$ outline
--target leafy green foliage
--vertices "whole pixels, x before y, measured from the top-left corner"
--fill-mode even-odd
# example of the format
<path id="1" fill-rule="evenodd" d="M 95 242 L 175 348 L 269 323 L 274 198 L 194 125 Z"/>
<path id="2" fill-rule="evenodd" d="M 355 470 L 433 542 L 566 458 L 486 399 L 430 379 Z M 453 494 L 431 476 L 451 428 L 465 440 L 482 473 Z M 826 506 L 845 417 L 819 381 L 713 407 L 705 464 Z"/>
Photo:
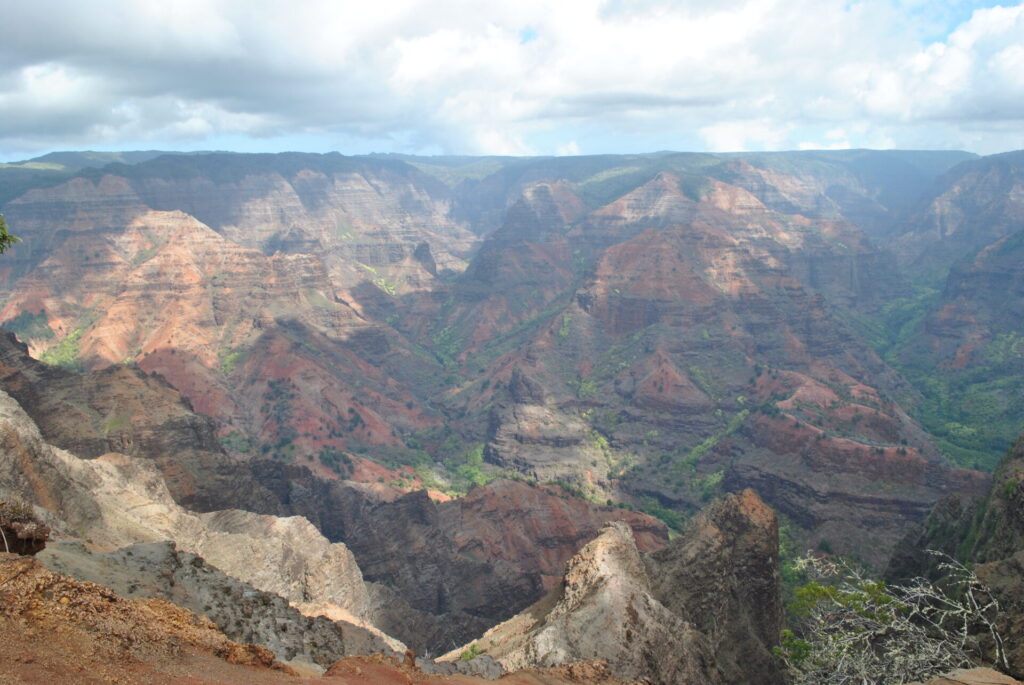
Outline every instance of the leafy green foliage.
<path id="1" fill-rule="evenodd" d="M 681 532 L 687 520 L 681 512 L 666 507 L 653 497 L 645 497 L 640 500 L 639 510 L 662 521 L 674 532 Z"/>
<path id="2" fill-rule="evenodd" d="M 1024 331 L 1016 321 L 999 322 L 1001 330 L 975 350 L 971 363 L 961 368 L 956 365 L 939 363 L 930 347 L 921 343 L 923 321 L 942 304 L 940 291 L 934 287 L 918 285 L 912 297 L 896 299 L 887 303 L 871 318 L 848 311 L 848 320 L 885 360 L 903 374 L 923 397 L 920 401 L 909 395 L 898 399 L 935 438 L 938 446 L 951 461 L 963 467 L 993 470 L 1002 453 L 1024 429 Z"/>
<path id="3" fill-rule="evenodd" d="M 560 325 L 557 334 L 560 341 L 568 339 L 570 332 L 570 326 L 572 319 L 572 314 L 566 313 L 562 316 Z"/>
<path id="4" fill-rule="evenodd" d="M 220 370 L 222 374 L 227 375 L 231 374 L 240 362 L 244 361 L 248 351 L 240 350 L 223 350 L 220 362 Z"/>
<path id="5" fill-rule="evenodd" d="M 233 431 L 225 436 L 220 437 L 219 441 L 224 448 L 237 452 L 244 453 L 249 453 L 253 450 L 250 441 L 244 435 L 237 431 Z"/>
<path id="6" fill-rule="evenodd" d="M 721 492 L 721 483 L 724 477 L 724 470 L 719 470 L 701 477 L 697 482 L 697 486 L 701 493 L 701 498 L 703 502 L 708 502 Z"/>
<path id="7" fill-rule="evenodd" d="M 335 447 L 329 446 L 322 447 L 318 454 L 319 461 L 339 475 L 346 475 L 351 473 L 353 468 L 353 464 L 349 456 Z"/>
<path id="8" fill-rule="evenodd" d="M 456 472 L 462 478 L 471 483 L 478 485 L 485 485 L 497 476 L 482 472 L 484 444 L 480 443 L 471 448 L 466 456 L 466 462 L 457 468 Z"/>
<path id="9" fill-rule="evenodd" d="M 22 311 L 19 315 L 5 322 L 3 327 L 15 333 L 18 338 L 23 342 L 30 340 L 48 340 L 54 337 L 53 331 L 49 328 L 47 318 L 44 312 L 33 314 L 28 311 Z"/>
<path id="10" fill-rule="evenodd" d="M 579 399 L 587 399 L 592 398 L 597 395 L 598 389 L 597 381 L 591 377 L 583 378 L 582 377 L 577 379 L 568 381 L 568 385 L 575 390 Z"/>
<path id="11" fill-rule="evenodd" d="M 446 326 L 434 334 L 432 341 L 435 353 L 443 365 L 447 368 L 453 368 L 455 365 L 455 360 L 457 355 L 461 349 L 463 343 L 452 326 Z"/>
<path id="12" fill-rule="evenodd" d="M 750 409 L 743 409 L 731 418 L 724 428 L 704 440 L 690 451 L 685 458 L 676 463 L 672 469 L 673 473 L 678 474 L 688 467 L 691 470 L 695 469 L 696 465 L 702 456 L 714 447 L 721 440 L 737 431 L 750 414 Z"/>
<path id="13" fill-rule="evenodd" d="M 39 360 L 52 366 L 57 366 L 73 370 L 81 370 L 82 366 L 79 356 L 79 342 L 85 330 L 79 327 L 58 343 L 41 353 Z"/>
<path id="14" fill-rule="evenodd" d="M 468 661 L 480 655 L 482 651 L 478 643 L 473 643 L 460 654 L 459 660 Z"/>
<path id="15" fill-rule="evenodd" d="M 0 214 L 0 253 L 3 253 L 13 245 L 21 241 L 15 236 L 10 234 L 5 220 L 2 214 Z"/>

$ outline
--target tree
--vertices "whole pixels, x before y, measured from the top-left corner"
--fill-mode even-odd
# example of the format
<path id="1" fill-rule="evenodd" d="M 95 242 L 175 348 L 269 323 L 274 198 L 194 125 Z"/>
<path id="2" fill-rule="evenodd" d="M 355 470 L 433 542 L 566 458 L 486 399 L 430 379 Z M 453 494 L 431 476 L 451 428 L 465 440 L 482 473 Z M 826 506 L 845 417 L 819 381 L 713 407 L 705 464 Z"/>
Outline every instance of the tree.
<path id="1" fill-rule="evenodd" d="M 971 667 L 992 651 L 999 668 L 1007 668 L 1003 643 L 995 627 L 999 606 L 971 570 L 947 557 L 939 565 L 946 576 L 943 589 L 919 577 L 907 585 L 890 585 L 871 579 L 846 563 L 807 555 L 796 562 L 813 580 L 795 591 L 794 612 L 803 619 L 796 631 L 783 631 L 781 648 L 777 652 L 784 662 L 792 685 L 890 685 L 928 678 L 960 667 Z"/>
<path id="2" fill-rule="evenodd" d="M 20 242 L 20 239 L 10 234 L 6 223 L 2 214 L 0 214 L 0 254 L 1 254 L 14 244 Z"/>

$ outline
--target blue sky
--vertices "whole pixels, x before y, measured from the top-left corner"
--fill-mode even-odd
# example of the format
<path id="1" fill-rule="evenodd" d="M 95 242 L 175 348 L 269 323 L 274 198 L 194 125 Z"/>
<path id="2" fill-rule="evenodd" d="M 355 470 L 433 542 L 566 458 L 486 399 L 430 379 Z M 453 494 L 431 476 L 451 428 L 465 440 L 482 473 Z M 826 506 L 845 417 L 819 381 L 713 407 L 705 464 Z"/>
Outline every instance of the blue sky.
<path id="1" fill-rule="evenodd" d="M 173 3 L 49 0 L 26 3 L 4 2 L 5 37 L 0 44 L 0 161 L 22 159 L 58 149 L 222 149 L 243 151 L 402 152 L 425 154 L 577 154 L 641 152 L 667 149 L 712 151 L 851 147 L 961 149 L 987 153 L 1024 148 L 1024 4 L 949 0 L 733 0 L 668 2 L 659 0 L 526 0 L 508 2 L 399 0 L 353 1 L 177 0 Z"/>

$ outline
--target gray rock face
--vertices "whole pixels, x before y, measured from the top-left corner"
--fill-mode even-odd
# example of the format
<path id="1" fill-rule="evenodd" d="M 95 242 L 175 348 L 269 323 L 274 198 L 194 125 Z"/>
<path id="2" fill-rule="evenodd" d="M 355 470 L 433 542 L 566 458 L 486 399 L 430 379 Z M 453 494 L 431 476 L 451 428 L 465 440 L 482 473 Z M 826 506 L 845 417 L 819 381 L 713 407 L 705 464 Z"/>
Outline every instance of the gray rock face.
<path id="1" fill-rule="evenodd" d="M 645 556 L 638 551 L 633 531 L 622 521 L 610 523 L 568 563 L 562 585 L 520 614 L 488 631 L 476 641 L 440 658 L 455 662 L 466 649 L 495 658 L 507 671 L 565 665 L 591 659 L 604 660 L 615 678 L 659 683 L 712 685 L 719 683 L 755 685 L 781 685 L 784 678 L 772 655 L 782 627 L 783 614 L 778 561 L 778 525 L 775 515 L 752 490 L 718 499 L 695 517 L 683 535 L 661 550 Z"/>
<path id="2" fill-rule="evenodd" d="M 650 581 L 629 527 L 624 522 L 612 522 L 568 563 L 563 585 L 543 600 L 517 616 L 487 632 L 475 643 L 478 649 L 497 660 L 507 670 L 555 666 L 584 660 L 599 659 L 606 661 L 615 677 L 628 680 L 646 679 L 660 683 L 713 685 L 724 682 L 716 666 L 708 640 L 689 623 L 673 613 L 652 595 Z M 461 649 L 444 656 L 445 660 L 456 660 Z"/>
<path id="3" fill-rule="evenodd" d="M 370 609 L 369 597 L 355 558 L 343 544 L 328 542 L 310 522 L 298 516 L 283 518 L 233 510 L 196 514 L 175 504 L 162 477 L 150 461 L 111 452 L 93 460 L 82 460 L 43 441 L 36 426 L 8 394 L 0 392 L 0 496 L 16 496 L 31 503 L 60 536 L 80 538 L 99 548 L 114 549 L 128 545 L 174 540 L 183 551 L 203 558 L 218 569 L 262 591 L 275 594 L 305 613 L 327 614 L 330 618 L 362 625 Z M 365 624 L 384 643 L 401 650 L 404 646 Z"/>
<path id="4" fill-rule="evenodd" d="M 731 494 L 711 504 L 694 518 L 684 533 L 666 548 L 652 554 L 645 559 L 652 586 L 652 594 L 670 610 L 690 622 L 710 640 L 717 664 L 728 682 L 734 684 L 765 685 L 783 682 L 783 675 L 772 653 L 772 647 L 777 644 L 783 623 L 783 611 L 778 560 L 778 526 L 775 514 L 751 490 L 738 494 Z"/>
<path id="5" fill-rule="evenodd" d="M 222 572 L 195 555 L 178 551 L 172 541 L 134 544 L 108 553 L 90 550 L 80 542 L 64 542 L 49 546 L 38 559 L 50 570 L 82 580 L 104 585 L 126 598 L 156 598 L 168 601 L 211 619 L 224 634 L 238 642 L 259 644 L 272 649 L 280 660 L 311 663 L 325 668 L 338 659 L 350 654 L 369 654 L 390 650 L 390 645 L 377 634 L 344 622 L 335 622 L 323 617 L 306 617 L 280 596 L 259 590 Z"/>
<path id="6" fill-rule="evenodd" d="M 559 481 L 585 485 L 581 474 L 589 472 L 599 483 L 607 483 L 608 467 L 601 453 L 590 438 L 591 430 L 587 424 L 577 418 L 542 405 L 526 403 L 495 406 L 490 417 L 492 440 L 488 443 L 485 456 L 488 461 L 501 467 L 523 473 L 543 481 Z M 525 392 L 521 374 L 519 387 L 513 386 L 513 392 Z"/>

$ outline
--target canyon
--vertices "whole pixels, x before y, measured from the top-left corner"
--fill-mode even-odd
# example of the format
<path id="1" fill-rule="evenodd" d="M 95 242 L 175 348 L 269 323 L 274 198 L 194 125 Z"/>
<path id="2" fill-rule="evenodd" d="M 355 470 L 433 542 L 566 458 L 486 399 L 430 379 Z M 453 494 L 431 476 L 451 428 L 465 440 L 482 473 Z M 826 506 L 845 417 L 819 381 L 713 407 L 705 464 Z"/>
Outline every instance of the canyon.
<path id="1" fill-rule="evenodd" d="M 288 661 L 328 668 L 336 657 L 387 650 L 459 656 L 475 643 L 510 671 L 603 658 L 611 678 L 685 682 L 781 682 L 770 652 L 781 627 L 776 514 L 796 545 L 851 557 L 878 570 L 950 501 L 979 502 L 1006 478 L 1000 455 L 1024 429 L 1024 352 L 1021 263 L 1024 158 L 1018 152 L 979 158 L 968 153 L 851 150 L 737 154 L 667 153 L 554 158 L 203 154 L 140 155 L 104 165 L 69 152 L 55 171 L 0 168 L 0 209 L 20 242 L 0 259 L 0 382 L 10 467 L 0 491 L 48 512 L 55 540 L 38 558 L 53 570 L 90 581 L 109 575 L 126 598 L 140 588 L 208 616 L 229 639 L 263 644 Z M 259 629 L 221 601 L 204 613 L 212 580 L 219 593 L 276 607 Z M 619 656 L 610 645 L 578 648 L 596 612 L 611 626 L 602 638 L 639 647 Z M 239 563 L 239 545 L 260 551 L 265 578 Z M 671 662 L 655 648 L 671 638 L 689 646 Z M 614 594 L 597 609 L 583 601 L 588 589 Z M 144 500 L 147 519 L 123 514 L 124 502 Z M 266 625 L 292 625 L 284 642 Z"/>

